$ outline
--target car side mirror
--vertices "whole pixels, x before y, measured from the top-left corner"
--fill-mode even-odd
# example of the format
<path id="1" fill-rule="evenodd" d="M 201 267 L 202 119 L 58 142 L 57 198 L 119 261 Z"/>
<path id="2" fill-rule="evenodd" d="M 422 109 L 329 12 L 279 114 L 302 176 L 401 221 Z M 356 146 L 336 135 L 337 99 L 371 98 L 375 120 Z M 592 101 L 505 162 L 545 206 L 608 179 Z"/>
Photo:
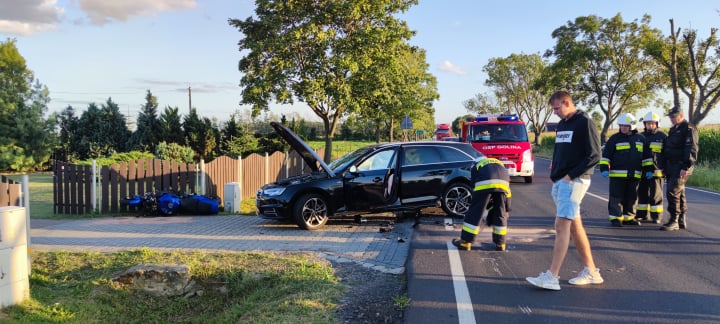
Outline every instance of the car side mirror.
<path id="1" fill-rule="evenodd" d="M 358 171 L 357 166 L 353 165 L 349 168 L 349 172 L 352 173 L 357 173 Z"/>

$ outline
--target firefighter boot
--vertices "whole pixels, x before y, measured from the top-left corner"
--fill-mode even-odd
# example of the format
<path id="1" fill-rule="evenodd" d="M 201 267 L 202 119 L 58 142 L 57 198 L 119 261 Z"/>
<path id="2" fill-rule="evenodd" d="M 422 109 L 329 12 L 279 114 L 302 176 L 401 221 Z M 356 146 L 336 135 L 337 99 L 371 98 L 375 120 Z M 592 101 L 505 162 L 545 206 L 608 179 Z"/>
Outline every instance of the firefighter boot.
<path id="1" fill-rule="evenodd" d="M 492 236 L 493 241 L 495 244 L 495 251 L 506 252 L 505 235 L 503 234 L 497 234 L 493 233 Z"/>
<path id="2" fill-rule="evenodd" d="M 463 250 L 470 251 L 472 246 L 472 242 L 465 241 L 461 239 L 453 239 L 452 242 L 452 244 L 458 248 L 459 250 Z"/>
<path id="3" fill-rule="evenodd" d="M 651 218 L 652 218 L 651 222 L 655 224 L 661 224 L 662 221 L 661 216 L 659 213 L 651 213 Z"/>
<path id="4" fill-rule="evenodd" d="M 661 228 L 660 226 L 660 230 L 665 231 L 674 231 L 679 230 L 678 219 L 678 215 L 670 215 L 670 217 L 667 223 L 665 223 Z"/>
<path id="5" fill-rule="evenodd" d="M 686 215 L 684 214 L 680 214 L 678 220 L 678 225 L 679 229 L 687 229 L 687 225 L 685 217 Z"/>

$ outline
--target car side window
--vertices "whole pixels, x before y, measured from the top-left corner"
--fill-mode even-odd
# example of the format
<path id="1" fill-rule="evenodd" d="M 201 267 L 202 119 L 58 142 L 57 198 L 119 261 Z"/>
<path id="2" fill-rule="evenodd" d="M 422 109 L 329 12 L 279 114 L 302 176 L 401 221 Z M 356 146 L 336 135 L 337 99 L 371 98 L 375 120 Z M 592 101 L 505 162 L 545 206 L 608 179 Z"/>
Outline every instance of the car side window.
<path id="1" fill-rule="evenodd" d="M 439 154 L 443 157 L 443 162 L 448 162 L 467 161 L 473 159 L 473 158 L 464 153 L 457 149 L 450 147 L 438 147 Z"/>
<path id="2" fill-rule="evenodd" d="M 357 166 L 358 171 L 363 171 L 382 170 L 389 169 L 394 162 L 395 152 L 394 150 L 385 150 L 376 153 L 365 160 Z"/>
<path id="3" fill-rule="evenodd" d="M 424 164 L 428 164 L 442 162 L 442 158 L 439 151 L 435 147 L 429 146 L 423 146 L 419 147 L 411 147 L 405 148 L 404 152 L 404 156 L 403 165 L 406 166 Z"/>

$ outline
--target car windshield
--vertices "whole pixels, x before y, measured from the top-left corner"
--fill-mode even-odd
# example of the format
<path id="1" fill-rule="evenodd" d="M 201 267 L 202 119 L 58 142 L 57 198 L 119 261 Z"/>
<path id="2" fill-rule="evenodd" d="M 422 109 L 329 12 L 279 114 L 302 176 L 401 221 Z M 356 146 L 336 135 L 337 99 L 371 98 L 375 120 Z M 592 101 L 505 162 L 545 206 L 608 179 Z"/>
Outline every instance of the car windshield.
<path id="1" fill-rule="evenodd" d="M 338 159 L 331 162 L 328 166 L 334 171 L 342 170 L 346 168 L 356 160 L 367 153 L 374 150 L 376 146 L 368 146 L 351 152 L 343 156 Z"/>
<path id="2" fill-rule="evenodd" d="M 527 132 L 523 124 L 484 124 L 480 125 L 472 125 L 468 131 L 468 140 L 472 142 L 528 142 Z"/>

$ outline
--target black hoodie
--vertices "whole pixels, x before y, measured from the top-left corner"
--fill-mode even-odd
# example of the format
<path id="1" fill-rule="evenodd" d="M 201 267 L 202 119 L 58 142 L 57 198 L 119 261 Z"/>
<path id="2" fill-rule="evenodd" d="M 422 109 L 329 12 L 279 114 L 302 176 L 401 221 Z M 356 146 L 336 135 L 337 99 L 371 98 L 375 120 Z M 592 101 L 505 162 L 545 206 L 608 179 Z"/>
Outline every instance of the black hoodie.
<path id="1" fill-rule="evenodd" d="M 600 162 L 600 142 L 598 134 L 594 124 L 583 111 L 577 110 L 569 119 L 560 121 L 557 127 L 556 138 L 552 160 L 550 178 L 554 182 L 568 175 L 573 179 L 583 176 L 589 177 L 594 171 L 594 167 Z"/>

